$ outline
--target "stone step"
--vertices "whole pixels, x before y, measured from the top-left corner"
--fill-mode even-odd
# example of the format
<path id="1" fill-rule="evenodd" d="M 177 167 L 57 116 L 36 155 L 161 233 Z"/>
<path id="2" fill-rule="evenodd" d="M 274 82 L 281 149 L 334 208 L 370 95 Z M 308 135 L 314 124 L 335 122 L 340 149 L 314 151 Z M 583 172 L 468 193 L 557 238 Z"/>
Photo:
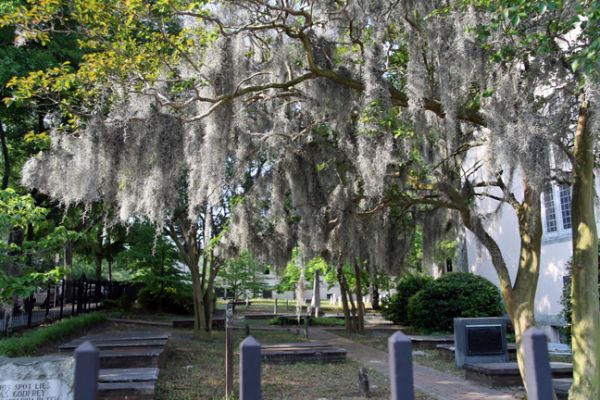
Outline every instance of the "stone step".
<path id="1" fill-rule="evenodd" d="M 159 373 L 159 368 L 114 368 L 112 369 L 99 369 L 99 382 L 105 383 L 128 382 L 142 382 L 157 381 Z"/>
<path id="2" fill-rule="evenodd" d="M 98 396 L 99 400 L 153 400 L 155 391 L 155 381 L 145 381 L 141 382 L 100 382 L 98 385 Z"/>
<path id="3" fill-rule="evenodd" d="M 172 335 L 167 332 L 155 333 L 157 332 L 137 331 L 130 331 L 126 333 L 103 333 L 83 336 L 76 340 L 83 342 L 87 340 L 94 341 L 96 340 L 101 341 L 119 341 L 142 340 L 167 340 Z"/>
<path id="4" fill-rule="evenodd" d="M 112 340 L 94 339 L 89 341 L 96 347 L 101 350 L 115 349 L 125 348 L 123 349 L 134 348 L 162 348 L 167 344 L 167 339 L 130 340 Z M 84 340 L 76 339 L 59 347 L 59 351 L 74 351 Z"/>
<path id="5" fill-rule="evenodd" d="M 558 400 L 567 400 L 568 398 L 568 393 L 573 381 L 572 379 L 566 378 L 563 378 L 559 379 L 553 379 L 553 386 L 555 391 L 557 395 Z"/>
<path id="6" fill-rule="evenodd" d="M 166 353 L 163 348 L 135 348 L 131 349 L 103 350 L 100 351 L 100 368 L 104 369 L 113 368 L 161 368 L 164 364 Z"/>
<path id="7" fill-rule="evenodd" d="M 273 345 L 265 345 L 261 346 L 261 358 L 266 363 L 273 363 L 277 364 L 282 363 L 307 362 L 332 363 L 345 362 L 347 353 L 345 349 L 332 346 L 324 343 L 304 342 L 302 343 L 293 343 Z"/>
<path id="8" fill-rule="evenodd" d="M 466 379 L 476 381 L 492 387 L 519 386 L 523 385 L 516 362 L 508 362 L 504 363 L 490 363 L 468 364 L 464 365 Z M 551 362 L 552 378 L 572 378 L 572 364 L 561 362 Z"/>

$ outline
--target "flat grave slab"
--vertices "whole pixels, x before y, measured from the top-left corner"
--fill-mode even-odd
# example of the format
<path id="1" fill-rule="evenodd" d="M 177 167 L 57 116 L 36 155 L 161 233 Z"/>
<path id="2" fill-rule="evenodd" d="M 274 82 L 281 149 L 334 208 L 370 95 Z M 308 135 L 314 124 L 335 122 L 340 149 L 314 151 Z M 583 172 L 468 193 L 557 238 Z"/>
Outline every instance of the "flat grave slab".
<path id="1" fill-rule="evenodd" d="M 440 355 L 449 361 L 455 361 L 455 356 L 454 354 L 455 348 L 454 344 L 444 343 L 443 344 L 439 344 L 434 347 L 439 351 Z M 516 361 L 516 343 L 507 343 L 507 350 L 509 357 L 509 361 Z"/>
<path id="2" fill-rule="evenodd" d="M 93 342 L 96 340 L 108 341 L 147 340 L 159 340 L 161 339 L 166 340 L 172 335 L 167 332 L 158 333 L 142 331 L 133 331 L 135 332 L 121 333 L 102 333 L 90 335 L 83 336 L 77 339 L 82 342 L 88 340 Z"/>
<path id="3" fill-rule="evenodd" d="M 253 313 L 251 314 L 246 314 L 244 315 L 244 319 L 251 320 L 267 320 L 272 319 L 279 316 L 278 314 L 273 314 L 257 313 Z"/>
<path id="4" fill-rule="evenodd" d="M 72 341 L 62 346 L 60 351 L 71 351 L 83 341 L 90 340 L 100 351 L 100 367 L 98 381 L 98 400 L 153 400 L 155 392 L 155 387 L 159 374 L 159 368 L 163 366 L 166 358 L 166 345 L 171 333 L 157 332 L 132 331 L 128 332 L 103 333 L 85 336 Z"/>
<path id="5" fill-rule="evenodd" d="M 523 385 L 516 362 L 505 362 L 501 363 L 489 363 L 467 364 L 464 365 L 466 379 L 476 381 L 492 387 L 519 386 Z M 572 378 L 572 364 L 561 362 L 551 362 L 552 378 Z"/>
<path id="6" fill-rule="evenodd" d="M 100 382 L 98 385 L 98 396 L 100 400 L 153 400 L 155 392 L 155 382 L 112 382 L 106 383 Z"/>
<path id="7" fill-rule="evenodd" d="M 114 369 L 99 369 L 99 382 L 109 383 L 112 382 L 140 382 L 157 381 L 159 373 L 159 368 L 116 368 Z"/>
<path id="8" fill-rule="evenodd" d="M 293 343 L 270 345 L 261 345 L 261 354 L 263 362 L 268 363 L 284 364 L 288 363 L 301 362 L 336 363 L 341 362 L 345 362 L 347 352 L 344 348 L 335 347 L 325 343 L 315 342 L 302 342 L 298 343 Z"/>
<path id="9" fill-rule="evenodd" d="M 140 368 L 144 367 L 159 368 L 163 366 L 166 358 L 166 353 L 164 348 L 135 348 L 131 349 L 100 350 L 100 368 Z"/>
<path id="10" fill-rule="evenodd" d="M 442 344 L 453 344 L 454 340 L 453 336 L 449 335 L 434 336 L 424 335 L 407 335 L 411 342 L 413 349 L 435 349 L 437 345 Z"/>
<path id="11" fill-rule="evenodd" d="M 91 343 L 100 350 L 111 349 L 117 349 L 122 348 L 126 349 L 137 348 L 162 348 L 167 344 L 167 339 L 151 339 L 147 340 L 92 340 Z M 81 340 L 77 339 L 60 346 L 59 351 L 74 351 L 82 342 Z"/>
<path id="12" fill-rule="evenodd" d="M 568 398 L 568 393 L 571 386 L 573 380 L 568 378 L 560 378 L 558 379 L 553 379 L 553 386 L 558 399 L 561 400 L 567 400 Z"/>

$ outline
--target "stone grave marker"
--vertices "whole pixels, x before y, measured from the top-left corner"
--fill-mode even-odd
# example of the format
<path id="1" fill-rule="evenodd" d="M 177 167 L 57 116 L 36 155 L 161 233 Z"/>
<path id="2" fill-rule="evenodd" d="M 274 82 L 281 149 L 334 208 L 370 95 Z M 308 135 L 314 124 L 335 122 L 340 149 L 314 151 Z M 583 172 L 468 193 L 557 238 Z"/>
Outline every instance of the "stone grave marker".
<path id="1" fill-rule="evenodd" d="M 56 356 L 46 356 L 42 357 L 12 358 L 0 357 L 0 400 L 73 400 L 74 359 L 70 357 Z"/>
<path id="2" fill-rule="evenodd" d="M 481 363 L 508 362 L 508 357 L 506 334 L 506 320 L 503 318 L 454 318 L 454 325 L 455 360 L 457 367 L 462 368 L 465 363 Z"/>

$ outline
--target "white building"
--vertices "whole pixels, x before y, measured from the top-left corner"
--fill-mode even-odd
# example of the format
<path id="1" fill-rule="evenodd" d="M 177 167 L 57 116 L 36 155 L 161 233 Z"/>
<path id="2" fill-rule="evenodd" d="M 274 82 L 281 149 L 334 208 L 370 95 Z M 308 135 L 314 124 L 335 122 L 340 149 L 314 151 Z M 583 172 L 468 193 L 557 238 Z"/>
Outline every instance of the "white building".
<path id="1" fill-rule="evenodd" d="M 543 231 L 540 265 L 540 273 L 536 296 L 535 306 L 536 320 L 543 325 L 559 325 L 562 308 L 560 303 L 563 287 L 563 279 L 567 272 L 567 263 L 571 260 L 572 254 L 571 229 L 571 188 L 567 185 L 560 185 L 552 183 L 544 192 L 541 199 Z M 505 258 L 513 283 L 517 272 L 520 246 L 520 241 L 517 218 L 514 209 L 506 204 L 502 205 L 492 200 L 480 201 L 481 208 L 491 212 L 486 225 L 488 231 L 497 242 Z M 467 232 L 466 237 L 467 259 L 467 266 L 468 270 L 486 278 L 498 285 L 499 280 L 491 262 L 488 252 L 480 244 L 471 232 Z M 514 192 L 521 201 L 523 191 L 518 179 L 515 179 Z M 596 204 L 596 223 L 599 223 L 600 207 Z M 600 181 L 596 178 L 596 192 L 600 189 Z M 499 212 L 492 212 L 500 206 Z"/>

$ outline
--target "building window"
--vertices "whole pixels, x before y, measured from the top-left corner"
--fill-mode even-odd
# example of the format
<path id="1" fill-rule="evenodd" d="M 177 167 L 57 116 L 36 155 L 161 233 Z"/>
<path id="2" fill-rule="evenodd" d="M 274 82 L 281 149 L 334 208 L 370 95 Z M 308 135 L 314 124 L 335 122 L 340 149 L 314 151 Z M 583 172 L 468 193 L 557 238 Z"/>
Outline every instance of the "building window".
<path id="1" fill-rule="evenodd" d="M 552 186 L 548 186 L 544 191 L 543 195 L 544 201 L 544 205 L 546 228 L 546 232 L 550 233 L 557 231 L 557 225 L 555 208 L 554 201 L 553 190 Z"/>
<path id="2" fill-rule="evenodd" d="M 565 184 L 559 185 L 559 192 L 561 208 L 561 212 L 563 229 L 568 230 L 566 229 L 571 229 L 572 225 L 571 210 L 571 187 Z"/>
<path id="3" fill-rule="evenodd" d="M 563 184 L 559 185 L 551 185 L 547 186 L 543 193 L 542 204 L 543 204 L 542 215 L 544 223 L 544 228 L 545 240 L 564 240 L 570 236 L 572 225 L 572 218 L 571 214 L 572 204 L 572 194 L 570 185 Z"/>

